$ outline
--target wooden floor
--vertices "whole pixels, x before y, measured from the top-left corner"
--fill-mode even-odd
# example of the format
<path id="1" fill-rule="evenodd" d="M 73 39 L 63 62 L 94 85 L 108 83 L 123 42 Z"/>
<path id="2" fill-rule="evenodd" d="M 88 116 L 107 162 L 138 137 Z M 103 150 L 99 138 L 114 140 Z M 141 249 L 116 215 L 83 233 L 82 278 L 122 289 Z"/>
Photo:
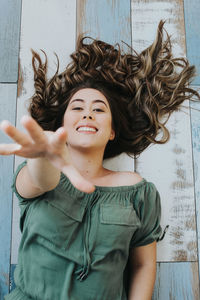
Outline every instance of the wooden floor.
<path id="1" fill-rule="evenodd" d="M 200 0 L 138 0 L 48 0 L 0 0 L 0 120 L 7 119 L 20 128 L 20 118 L 26 111 L 27 99 L 33 94 L 33 75 L 31 67 L 31 53 L 30 48 L 37 50 L 41 49 L 45 50 L 49 58 L 49 77 L 56 71 L 56 59 L 54 52 L 60 57 L 60 71 L 64 70 L 69 60 L 69 54 L 74 51 L 76 38 L 80 32 L 111 43 L 119 42 L 124 48 L 126 43 L 132 46 L 136 51 L 140 51 L 150 45 L 155 37 L 157 25 L 160 19 L 166 20 L 165 27 L 172 38 L 173 44 L 173 51 L 176 56 L 187 56 L 191 64 L 195 64 L 197 69 L 197 75 L 193 83 L 193 88 L 200 89 Z M 165 145 L 152 146 L 147 150 L 135 161 L 125 155 L 105 162 L 106 166 L 119 170 L 135 170 L 148 180 L 154 182 L 160 192 L 162 200 L 162 228 L 168 227 L 165 237 L 158 245 L 157 277 L 153 300 L 200 300 L 199 281 L 200 210 L 200 105 L 186 102 L 183 109 L 172 116 L 168 125 L 171 135 L 171 141 Z M 16 197 L 11 193 L 12 178 L 14 170 L 21 160 L 13 157 L 0 157 L 0 295 L 0 300 L 13 288 L 13 271 L 17 262 L 18 247 L 20 239 L 19 224 L 19 211 Z M 0 132 L 0 143 L 9 140 Z"/>

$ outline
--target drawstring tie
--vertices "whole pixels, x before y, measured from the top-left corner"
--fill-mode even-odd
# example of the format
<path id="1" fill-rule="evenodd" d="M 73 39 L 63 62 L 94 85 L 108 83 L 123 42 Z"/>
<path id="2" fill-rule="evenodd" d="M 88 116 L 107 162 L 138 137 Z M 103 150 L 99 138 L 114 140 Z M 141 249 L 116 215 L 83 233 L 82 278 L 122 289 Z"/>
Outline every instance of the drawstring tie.
<path id="1" fill-rule="evenodd" d="M 98 195 L 98 193 L 94 199 L 93 198 L 92 204 L 89 200 L 88 211 L 88 221 L 86 222 L 86 226 L 84 232 L 84 241 L 83 260 L 83 266 L 74 273 L 79 276 L 76 277 L 77 280 L 82 281 L 87 278 L 88 275 L 90 270 L 91 262 L 91 255 L 89 251 L 89 237 L 91 225 L 91 212 L 92 208 L 97 201 Z"/>

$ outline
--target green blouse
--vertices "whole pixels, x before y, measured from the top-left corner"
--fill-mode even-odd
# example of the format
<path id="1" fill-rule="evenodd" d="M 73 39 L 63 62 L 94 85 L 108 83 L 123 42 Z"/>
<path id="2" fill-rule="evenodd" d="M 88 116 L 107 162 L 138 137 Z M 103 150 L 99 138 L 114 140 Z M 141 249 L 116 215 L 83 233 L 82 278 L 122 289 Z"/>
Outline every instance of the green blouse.
<path id="1" fill-rule="evenodd" d="M 153 183 L 148 182 L 144 179 L 140 182 L 132 186 L 106 187 L 96 186 L 95 192 L 88 194 L 80 191 L 73 186 L 66 176 L 62 173 L 59 185 L 53 190 L 33 199 L 22 198 L 17 192 L 14 184 L 13 189 L 18 197 L 21 210 L 20 227 L 22 234 L 17 265 L 14 277 L 17 288 L 4 298 L 8 300 L 26 300 L 30 299 L 47 300 L 127 300 L 124 283 L 124 273 L 128 258 L 130 248 L 146 245 L 158 239 L 161 233 L 160 220 L 160 196 Z M 17 175 L 26 162 L 19 166 L 14 179 L 14 183 Z"/>

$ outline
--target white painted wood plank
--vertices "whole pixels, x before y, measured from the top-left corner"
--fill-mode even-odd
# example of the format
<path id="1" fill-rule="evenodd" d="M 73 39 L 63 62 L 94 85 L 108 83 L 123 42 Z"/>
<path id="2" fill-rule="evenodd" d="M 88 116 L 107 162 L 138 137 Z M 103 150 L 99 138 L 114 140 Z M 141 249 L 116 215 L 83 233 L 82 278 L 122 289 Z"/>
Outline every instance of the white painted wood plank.
<path id="1" fill-rule="evenodd" d="M 200 103 L 191 102 L 191 114 L 192 134 L 193 154 L 194 171 L 195 189 L 196 209 L 197 227 L 198 247 L 199 270 L 199 279 L 200 277 L 200 166 L 199 168 L 200 162 Z M 197 87 L 196 85 L 195 89 L 200 93 L 200 88 L 199 86 Z"/>
<path id="2" fill-rule="evenodd" d="M 69 55 L 75 50 L 76 30 L 76 0 L 61 0 L 57 1 L 53 0 L 22 0 L 22 7 L 21 35 L 20 44 L 20 78 L 18 86 L 17 113 L 17 125 L 20 129 L 20 118 L 26 113 L 27 99 L 31 97 L 33 93 L 33 74 L 31 64 L 31 60 L 32 58 L 30 49 L 32 48 L 38 52 L 41 48 L 47 53 L 49 60 L 49 68 L 48 77 L 52 76 L 56 70 L 56 58 L 53 52 L 56 52 L 60 61 L 60 71 L 64 70 L 69 61 Z M 17 198 L 14 196 L 13 215 L 12 242 L 12 248 L 11 261 L 13 265 L 17 263 L 18 248 L 20 239 L 19 224 L 19 211 Z M 16 157 L 15 167 L 23 160 Z"/>
<path id="3" fill-rule="evenodd" d="M 158 261 L 197 261 L 196 228 L 195 216 L 194 193 L 193 171 L 192 162 L 192 151 L 190 127 L 190 116 L 187 107 L 185 111 L 175 113 L 170 119 L 168 123 L 168 128 L 171 133 L 171 140 L 165 145 L 156 145 L 152 146 L 143 153 L 137 161 L 136 170 L 145 178 L 155 183 L 161 195 L 162 203 L 162 219 L 161 221 L 163 228 L 169 224 L 169 228 L 164 240 L 158 244 Z M 185 41 L 183 7 L 182 1 L 177 0 L 171 1 L 167 0 L 163 1 L 140 1 L 132 0 L 132 22 L 133 48 L 139 51 L 150 45 L 155 36 L 157 26 L 161 18 L 167 21 L 165 27 L 172 37 L 173 47 L 175 56 L 185 56 Z M 188 107 L 188 103 L 184 104 Z"/>

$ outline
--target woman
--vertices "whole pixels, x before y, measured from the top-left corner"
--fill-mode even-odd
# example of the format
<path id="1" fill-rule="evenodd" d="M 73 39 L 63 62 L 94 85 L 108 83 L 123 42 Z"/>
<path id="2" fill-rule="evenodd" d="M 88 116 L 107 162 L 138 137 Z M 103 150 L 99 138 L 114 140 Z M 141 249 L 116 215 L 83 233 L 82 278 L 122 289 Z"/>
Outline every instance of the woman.
<path id="1" fill-rule="evenodd" d="M 78 40 L 77 49 L 71 56 L 72 62 L 61 75 L 57 73 L 49 82 L 46 78 L 47 60 L 43 64 L 38 54 L 33 52 L 33 63 L 35 86 L 35 93 L 32 97 L 29 110 L 32 117 L 23 117 L 22 124 L 27 129 L 27 134 L 21 132 L 6 121 L 2 122 L 1 129 L 17 143 L 10 145 L 1 145 L 0 154 L 5 155 L 15 154 L 28 159 L 19 167 L 15 175 L 13 188 L 19 199 L 21 210 L 20 226 L 22 233 L 18 263 L 15 273 L 15 281 L 17 288 L 4 299 L 45 299 L 74 300 L 79 299 L 112 300 L 146 300 L 151 299 L 156 274 L 156 242 L 161 234 L 160 221 L 160 196 L 153 183 L 148 182 L 135 172 L 116 172 L 105 169 L 102 164 L 104 158 L 113 157 L 123 152 L 137 156 L 151 143 L 165 143 L 170 136 L 165 126 L 166 119 L 184 100 L 192 97 L 196 92 L 186 87 L 194 74 L 194 67 L 190 67 L 185 59 L 173 59 L 171 53 L 170 40 L 163 41 L 163 22 L 159 23 L 156 41 L 139 55 L 122 54 L 120 50 L 104 42 L 95 40 L 89 44 L 84 43 L 84 39 Z M 155 140 L 160 132 L 164 133 L 160 140 Z"/>

